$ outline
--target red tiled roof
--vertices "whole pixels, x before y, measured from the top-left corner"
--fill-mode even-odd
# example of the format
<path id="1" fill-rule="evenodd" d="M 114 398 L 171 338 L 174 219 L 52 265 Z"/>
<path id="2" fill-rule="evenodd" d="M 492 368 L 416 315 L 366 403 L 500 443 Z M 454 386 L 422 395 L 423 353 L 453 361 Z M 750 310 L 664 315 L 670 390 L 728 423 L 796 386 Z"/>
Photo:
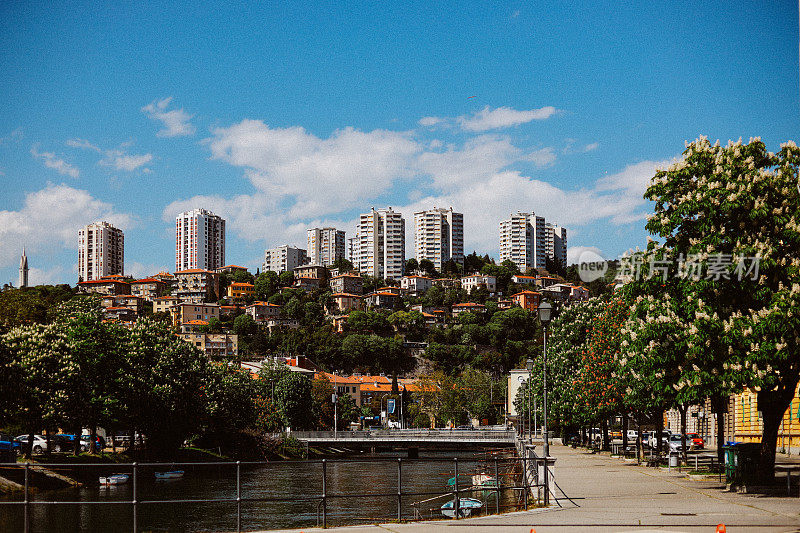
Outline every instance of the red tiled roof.
<path id="1" fill-rule="evenodd" d="M 254 287 L 254 284 L 243 282 L 233 282 L 229 285 L 232 287 Z"/>
<path id="2" fill-rule="evenodd" d="M 255 301 L 245 307 L 249 308 L 255 306 L 280 307 L 282 307 L 280 305 L 267 302 L 259 301 Z"/>
<path id="3" fill-rule="evenodd" d="M 454 304 L 453 307 L 485 307 L 485 305 L 471 302 L 466 302 L 468 303 L 464 303 Z"/>
<path id="4" fill-rule="evenodd" d="M 361 278 L 361 276 L 360 275 L 352 274 L 339 274 L 341 275 L 334 276 L 330 279 L 336 279 L 345 277 L 356 278 Z"/>
<path id="5" fill-rule="evenodd" d="M 131 282 L 131 284 L 153 283 L 163 283 L 163 282 L 154 278 L 146 278 L 142 279 Z"/>
<path id="6" fill-rule="evenodd" d="M 330 296 L 332 297 L 346 297 L 363 298 L 363 296 L 349 293 L 335 293 Z"/>
<path id="7" fill-rule="evenodd" d="M 186 269 L 188 270 L 184 270 L 175 272 L 175 275 L 181 274 L 202 273 L 216 274 L 215 272 L 203 269 Z"/>
<path id="8" fill-rule="evenodd" d="M 130 285 L 130 283 L 116 279 L 101 279 L 97 280 L 82 281 L 78 283 L 79 285 L 90 284 L 102 284 L 117 283 L 126 284 Z"/>
<path id="9" fill-rule="evenodd" d="M 184 324 L 189 325 L 208 325 L 208 321 L 202 320 L 192 320 L 184 323 Z"/>
<path id="10" fill-rule="evenodd" d="M 398 297 L 398 295 L 394 293 L 388 292 L 377 292 L 372 294 L 375 294 L 373 295 L 387 296 Z"/>
<path id="11" fill-rule="evenodd" d="M 536 295 L 540 296 L 540 293 L 538 292 L 526 290 L 524 290 L 522 291 L 512 295 L 512 297 L 518 296 L 521 295 Z"/>
<path id="12" fill-rule="evenodd" d="M 134 312 L 134 310 L 127 307 L 121 306 L 117 307 L 109 307 L 105 308 L 106 311 L 117 310 L 125 310 L 129 311 Z"/>

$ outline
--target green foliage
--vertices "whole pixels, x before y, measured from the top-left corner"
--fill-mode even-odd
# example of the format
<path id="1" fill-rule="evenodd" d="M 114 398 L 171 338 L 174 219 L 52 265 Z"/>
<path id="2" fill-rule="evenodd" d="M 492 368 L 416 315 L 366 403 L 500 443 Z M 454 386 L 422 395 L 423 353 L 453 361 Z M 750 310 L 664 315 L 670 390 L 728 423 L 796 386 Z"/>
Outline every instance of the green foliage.
<path id="1" fill-rule="evenodd" d="M 281 377 L 275 385 L 274 397 L 279 409 L 284 425 L 295 430 L 303 430 L 308 429 L 313 426 L 312 408 L 312 384 L 311 379 L 299 373 L 293 372 L 288 372 Z"/>
<path id="2" fill-rule="evenodd" d="M 51 320 L 57 305 L 72 298 L 76 291 L 68 285 L 41 285 L 33 287 L 0 291 L 0 328 L 4 327 L 8 328 L 20 325 L 35 323 L 43 324 Z"/>
<path id="3" fill-rule="evenodd" d="M 266 271 L 259 274 L 256 278 L 254 284 L 254 290 L 256 298 L 261 301 L 267 301 L 279 290 L 278 275 L 274 272 L 270 271 Z"/>

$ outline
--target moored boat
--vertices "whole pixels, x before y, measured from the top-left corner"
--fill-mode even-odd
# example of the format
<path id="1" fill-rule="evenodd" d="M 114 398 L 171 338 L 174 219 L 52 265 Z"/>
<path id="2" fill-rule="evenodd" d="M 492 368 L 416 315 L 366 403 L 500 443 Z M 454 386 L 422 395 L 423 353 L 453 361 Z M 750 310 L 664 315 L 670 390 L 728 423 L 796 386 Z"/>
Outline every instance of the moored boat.
<path id="1" fill-rule="evenodd" d="M 459 498 L 458 501 L 459 506 L 458 513 L 459 518 L 469 517 L 473 511 L 479 510 L 484 506 L 482 501 L 472 498 Z M 452 518 L 456 516 L 454 506 L 455 500 L 452 500 L 445 503 L 440 509 L 443 515 Z"/>
<path id="2" fill-rule="evenodd" d="M 128 483 L 130 476 L 127 474 L 114 474 L 109 476 L 99 478 L 99 483 L 101 486 L 105 486 L 120 485 Z"/>
<path id="3" fill-rule="evenodd" d="M 184 476 L 184 470 L 171 470 L 173 471 L 161 472 L 156 472 L 154 473 L 156 480 L 170 480 L 179 479 Z"/>

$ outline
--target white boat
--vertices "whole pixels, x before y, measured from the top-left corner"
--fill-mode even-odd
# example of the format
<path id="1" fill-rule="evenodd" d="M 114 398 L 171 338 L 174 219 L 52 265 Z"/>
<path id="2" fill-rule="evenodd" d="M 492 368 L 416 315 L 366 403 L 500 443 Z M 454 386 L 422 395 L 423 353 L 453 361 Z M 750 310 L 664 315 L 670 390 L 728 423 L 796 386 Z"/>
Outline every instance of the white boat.
<path id="1" fill-rule="evenodd" d="M 458 502 L 459 504 L 459 509 L 458 516 L 461 518 L 469 517 L 473 511 L 481 509 L 484 506 L 482 501 L 472 498 L 459 498 Z M 445 503 L 440 509 L 443 515 L 451 518 L 455 517 L 454 500 Z"/>
<path id="2" fill-rule="evenodd" d="M 99 484 L 102 486 L 120 485 L 128 483 L 130 476 L 127 474 L 113 474 L 113 475 L 99 478 Z"/>
<path id="3" fill-rule="evenodd" d="M 170 480 L 179 479 L 184 476 L 184 470 L 171 470 L 173 471 L 161 472 L 156 472 L 154 473 L 156 480 Z"/>

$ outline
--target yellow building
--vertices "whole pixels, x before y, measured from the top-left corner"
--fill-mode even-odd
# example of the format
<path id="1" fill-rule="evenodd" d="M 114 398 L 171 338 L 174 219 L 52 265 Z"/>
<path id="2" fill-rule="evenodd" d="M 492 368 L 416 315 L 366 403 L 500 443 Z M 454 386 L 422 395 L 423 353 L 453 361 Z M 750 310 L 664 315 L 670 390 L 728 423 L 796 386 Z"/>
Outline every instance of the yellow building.
<path id="1" fill-rule="evenodd" d="M 249 283 L 232 282 L 228 287 L 227 293 L 227 297 L 234 300 L 244 300 L 246 297 L 254 295 L 254 285 Z"/>
<path id="2" fill-rule="evenodd" d="M 733 440 L 741 442 L 760 442 L 763 426 L 763 422 L 757 407 L 757 392 L 749 390 L 733 396 L 734 432 Z M 789 407 L 785 413 L 778 433 L 777 450 L 784 453 L 795 454 L 800 453 L 800 385 Z"/>

